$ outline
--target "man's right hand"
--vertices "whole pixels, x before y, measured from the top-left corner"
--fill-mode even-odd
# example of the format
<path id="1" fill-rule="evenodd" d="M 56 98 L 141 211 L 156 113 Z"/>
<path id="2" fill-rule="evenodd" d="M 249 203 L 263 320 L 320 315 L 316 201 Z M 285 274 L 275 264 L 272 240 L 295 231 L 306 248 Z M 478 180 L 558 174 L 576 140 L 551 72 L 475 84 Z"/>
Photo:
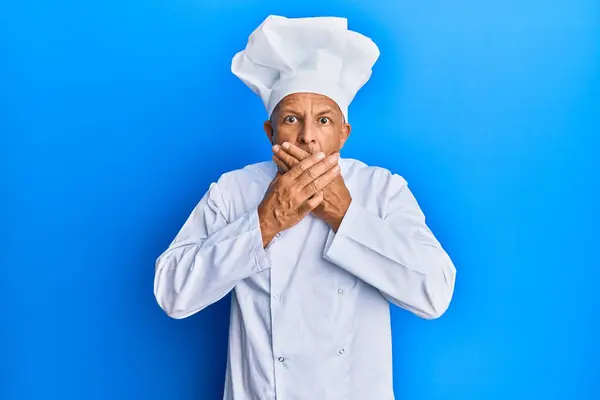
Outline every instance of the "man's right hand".
<path id="1" fill-rule="evenodd" d="M 323 201 L 323 194 L 322 190 L 338 176 L 340 171 L 337 154 L 325 158 L 324 153 L 317 153 L 303 160 L 284 174 L 278 173 L 270 185 L 258 208 L 258 213 L 263 241 L 263 247 L 267 246 L 278 232 L 290 228 L 299 222 Z"/>

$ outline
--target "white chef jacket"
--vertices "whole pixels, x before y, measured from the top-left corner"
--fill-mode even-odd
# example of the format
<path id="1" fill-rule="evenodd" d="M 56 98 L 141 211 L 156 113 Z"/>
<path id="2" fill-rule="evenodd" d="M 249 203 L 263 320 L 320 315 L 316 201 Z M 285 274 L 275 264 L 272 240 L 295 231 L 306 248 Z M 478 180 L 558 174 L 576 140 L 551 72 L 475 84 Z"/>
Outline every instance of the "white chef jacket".
<path id="1" fill-rule="evenodd" d="M 321 220 L 309 214 L 296 225 L 279 233 L 264 250 L 257 209 L 278 169 L 272 161 L 258 163 L 222 175 L 201 199 L 171 244 L 156 262 L 154 292 L 157 302 L 168 315 L 177 319 L 188 317 L 222 298 L 232 290 L 229 338 L 224 400 L 393 400 L 391 329 L 388 301 L 423 318 L 434 319 L 446 311 L 453 295 L 456 270 L 450 258 L 426 225 L 424 216 L 403 178 L 382 168 L 368 166 L 358 160 L 339 158 L 341 173 L 351 194 L 352 202 L 336 234 Z"/>

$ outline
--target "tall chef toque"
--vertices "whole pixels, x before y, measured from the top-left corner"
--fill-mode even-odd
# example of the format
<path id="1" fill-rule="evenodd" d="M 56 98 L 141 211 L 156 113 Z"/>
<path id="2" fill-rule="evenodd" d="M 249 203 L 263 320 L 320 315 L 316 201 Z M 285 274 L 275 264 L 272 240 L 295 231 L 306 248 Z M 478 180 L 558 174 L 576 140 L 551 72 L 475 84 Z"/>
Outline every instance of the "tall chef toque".
<path id="1" fill-rule="evenodd" d="M 277 105 L 285 96 L 294 93 L 314 93 L 324 95 L 336 102 L 347 121 L 348 117 L 348 107 L 358 91 L 369 79 L 372 73 L 372 68 L 379 56 L 379 49 L 373 41 L 365 36 L 347 29 L 347 19 L 335 17 L 289 18 L 278 16 L 269 16 L 249 37 L 245 50 L 238 52 L 232 60 L 232 72 L 238 77 L 261 98 L 267 110 L 269 118 Z"/>

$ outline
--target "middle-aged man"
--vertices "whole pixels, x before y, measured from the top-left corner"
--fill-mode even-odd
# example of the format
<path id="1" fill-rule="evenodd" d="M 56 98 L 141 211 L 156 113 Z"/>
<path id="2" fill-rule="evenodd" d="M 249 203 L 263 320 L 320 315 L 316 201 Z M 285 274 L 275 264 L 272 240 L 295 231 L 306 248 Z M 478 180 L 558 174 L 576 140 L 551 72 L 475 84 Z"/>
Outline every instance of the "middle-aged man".
<path id="1" fill-rule="evenodd" d="M 262 99 L 270 117 L 263 126 L 273 147 L 273 159 L 223 174 L 209 188 L 166 251 L 156 261 L 154 293 L 159 304 L 171 318 L 185 318 L 209 306 L 232 291 L 228 358 L 225 380 L 224 400 L 393 400 L 391 332 L 389 302 L 426 319 L 438 318 L 449 307 L 454 289 L 456 271 L 452 261 L 426 225 L 424 216 L 403 177 L 382 168 L 369 166 L 357 160 L 339 157 L 339 152 L 351 133 L 347 108 L 359 89 L 367 82 L 380 51 L 369 38 L 347 29 L 346 19 L 326 17 L 290 19 L 271 15 L 250 36 L 246 49 L 235 55 L 231 70 Z"/>

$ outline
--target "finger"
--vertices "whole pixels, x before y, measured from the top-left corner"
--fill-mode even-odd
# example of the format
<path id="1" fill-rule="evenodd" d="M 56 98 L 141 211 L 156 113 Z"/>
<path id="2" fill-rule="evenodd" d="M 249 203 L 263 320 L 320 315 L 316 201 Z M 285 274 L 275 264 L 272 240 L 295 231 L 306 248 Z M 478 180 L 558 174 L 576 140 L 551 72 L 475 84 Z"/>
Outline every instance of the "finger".
<path id="1" fill-rule="evenodd" d="M 300 212 L 304 215 L 309 213 L 319 206 L 324 199 L 324 194 L 322 190 L 314 194 L 311 198 L 304 202 L 302 206 L 300 208 Z"/>
<path id="2" fill-rule="evenodd" d="M 278 167 L 280 172 L 284 173 L 288 172 L 290 168 L 281 160 L 275 155 L 273 155 L 272 158 L 274 162 Z"/>
<path id="3" fill-rule="evenodd" d="M 290 168 L 291 168 L 301 161 L 301 160 L 297 159 L 293 156 L 280 147 L 279 146 L 277 151 L 274 151 L 274 155 L 276 156 L 282 161 Z"/>
<path id="4" fill-rule="evenodd" d="M 294 180 L 298 179 L 303 173 L 315 164 L 319 162 L 325 158 L 325 154 L 321 152 L 312 155 L 305 159 L 301 161 L 291 168 L 289 172 L 286 175 L 289 179 Z"/>
<path id="5" fill-rule="evenodd" d="M 311 154 L 306 151 L 301 149 L 297 146 L 288 142 L 284 142 L 283 144 L 282 142 L 282 148 L 288 153 L 295 158 L 300 161 L 305 159 L 309 157 L 310 155 Z"/>
<path id="6" fill-rule="evenodd" d="M 334 180 L 336 179 L 340 172 L 340 168 L 339 165 L 335 165 L 323 174 L 306 185 L 301 191 L 302 197 L 309 197 L 322 190 Z"/>
<path id="7" fill-rule="evenodd" d="M 318 178 L 336 165 L 338 161 L 338 157 L 336 153 L 331 155 L 322 161 L 308 168 L 297 180 L 301 188 L 302 188 L 309 184 L 313 181 Z"/>

